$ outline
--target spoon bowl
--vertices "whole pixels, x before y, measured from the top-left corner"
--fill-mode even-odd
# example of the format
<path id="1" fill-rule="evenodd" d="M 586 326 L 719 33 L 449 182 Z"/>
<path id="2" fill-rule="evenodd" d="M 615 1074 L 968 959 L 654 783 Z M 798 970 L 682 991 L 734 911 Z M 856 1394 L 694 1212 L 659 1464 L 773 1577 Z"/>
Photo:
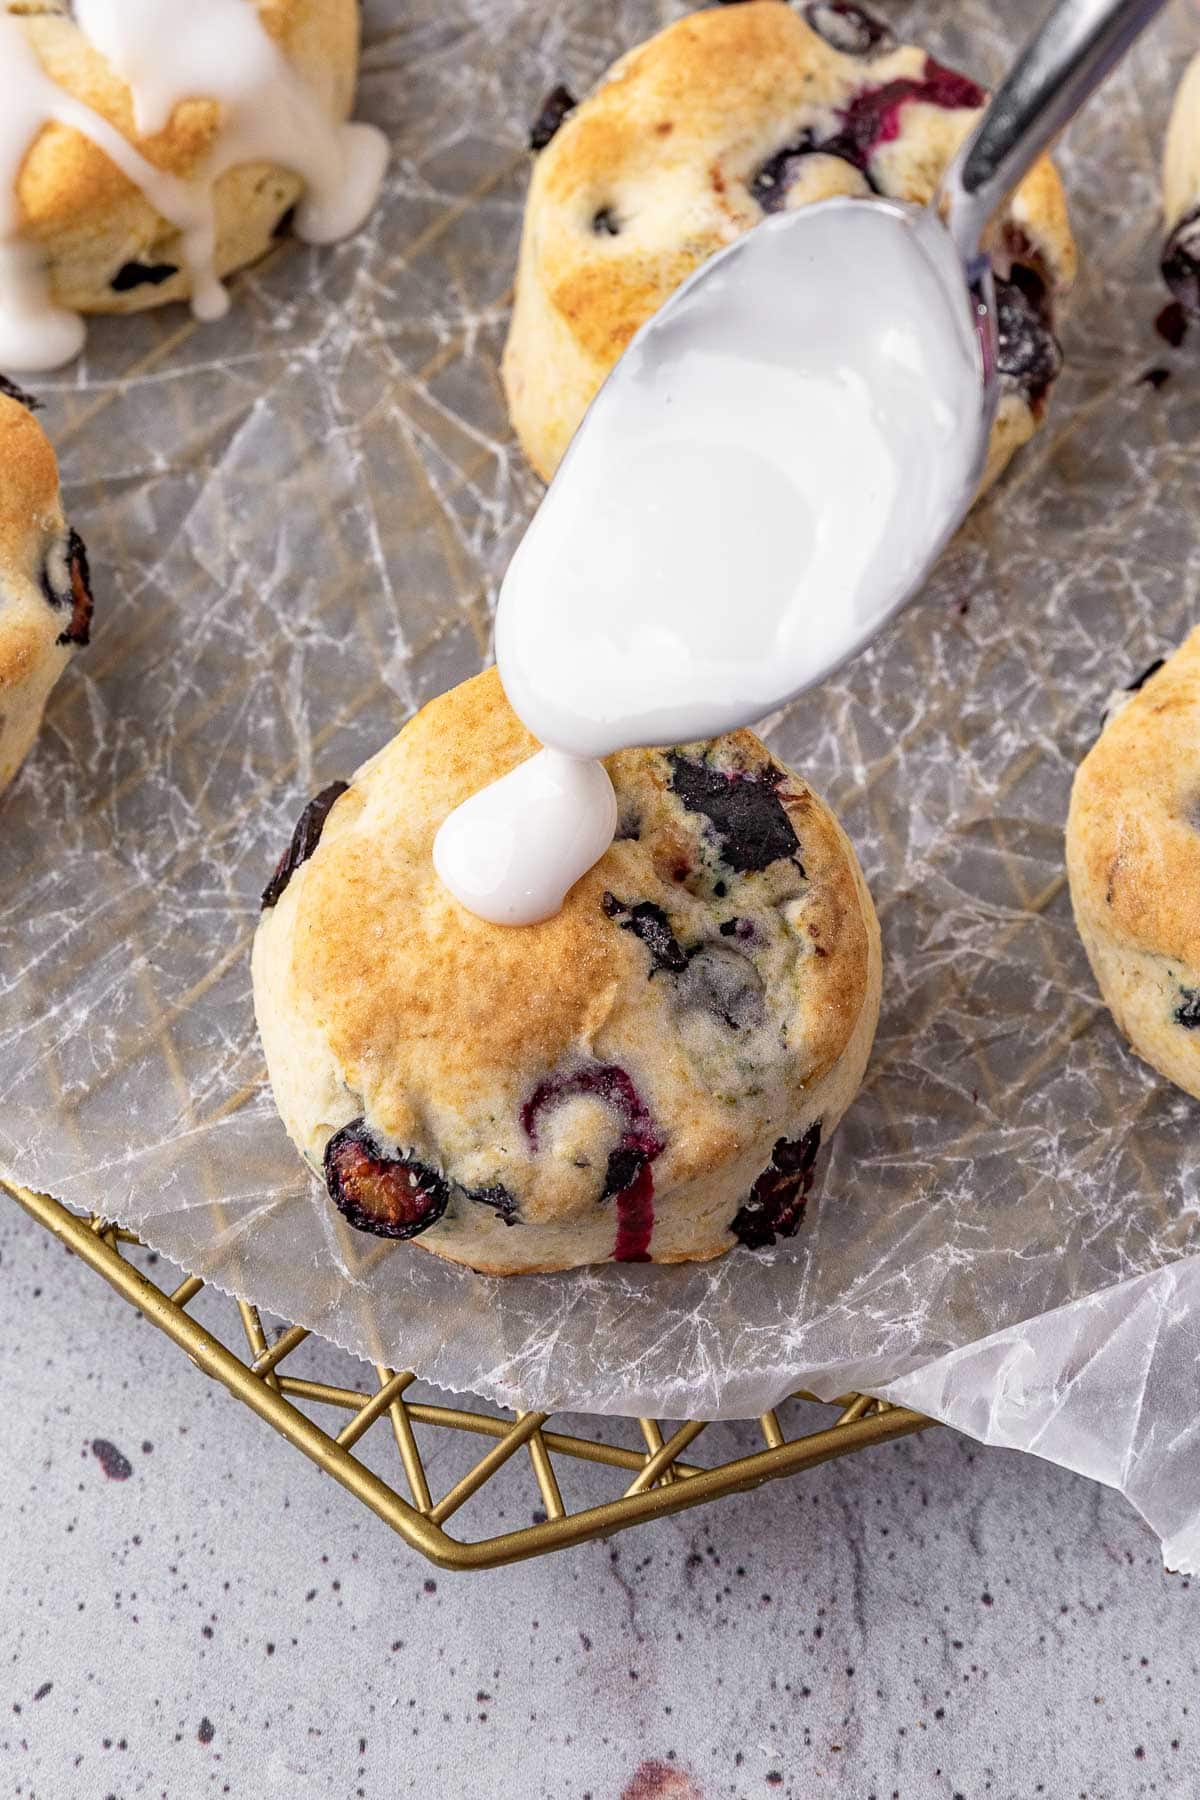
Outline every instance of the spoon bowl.
<path id="1" fill-rule="evenodd" d="M 972 501 L 984 464 L 995 403 L 994 330 L 986 270 L 975 295 L 968 291 L 952 239 L 934 212 L 899 202 L 838 198 L 771 217 L 704 264 L 641 329 L 597 396 L 505 576 L 497 618 L 497 657 L 510 701 L 540 741 L 580 756 L 602 756 L 624 744 L 686 743 L 761 718 L 854 655 L 912 595 Z"/>

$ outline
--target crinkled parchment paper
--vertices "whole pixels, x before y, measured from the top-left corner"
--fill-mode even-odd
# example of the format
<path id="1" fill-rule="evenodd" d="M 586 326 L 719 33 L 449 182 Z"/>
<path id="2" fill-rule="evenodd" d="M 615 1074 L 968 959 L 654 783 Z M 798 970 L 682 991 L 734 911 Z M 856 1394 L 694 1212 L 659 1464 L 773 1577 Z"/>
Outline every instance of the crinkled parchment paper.
<path id="1" fill-rule="evenodd" d="M 197 329 L 180 309 L 94 325 L 86 361 L 41 386 L 71 513 L 91 548 L 99 607 L 95 644 L 59 685 L 38 750 L 0 810 L 0 1164 L 23 1181 L 118 1218 L 189 1269 L 364 1354 L 509 1404 L 680 1417 L 758 1413 L 800 1384 L 828 1396 L 851 1386 L 903 1400 L 986 1440 L 1029 1449 L 1122 1488 L 1163 1538 L 1171 1567 L 1200 1566 L 1200 1111 L 1128 1055 L 1098 1000 L 1071 923 L 1060 841 L 1073 768 L 1094 736 L 1106 694 L 1176 642 L 1197 615 L 1200 327 L 1178 352 L 1156 338 L 1157 161 L 1172 85 L 1198 25 L 1185 11 L 1163 20 L 1072 133 L 1063 156 L 1083 258 L 1078 294 L 1062 332 L 1069 361 L 1048 428 L 959 535 L 921 598 L 870 654 L 773 723 L 771 742 L 831 800 L 860 849 L 887 943 L 883 1019 L 867 1087 L 836 1139 L 822 1191 L 793 1245 L 690 1269 L 610 1268 L 500 1283 L 346 1231 L 302 1170 L 274 1114 L 252 1018 L 248 957 L 259 891 L 307 796 L 372 753 L 419 704 L 482 664 L 496 584 L 539 495 L 508 434 L 497 376 L 526 174 L 524 132 L 545 89 L 563 78 L 577 91 L 677 8 L 644 0 L 374 0 L 360 110 L 389 130 L 395 151 L 385 200 L 361 237 L 330 252 L 289 245 L 239 280 L 228 320 Z M 900 33 L 989 78 L 1042 5 L 882 3 Z"/>

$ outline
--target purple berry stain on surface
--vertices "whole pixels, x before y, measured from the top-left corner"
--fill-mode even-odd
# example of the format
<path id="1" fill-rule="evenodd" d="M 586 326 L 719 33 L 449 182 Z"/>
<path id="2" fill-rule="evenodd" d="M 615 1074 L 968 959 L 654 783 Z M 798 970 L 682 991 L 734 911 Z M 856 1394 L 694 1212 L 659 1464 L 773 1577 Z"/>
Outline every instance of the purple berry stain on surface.
<path id="1" fill-rule="evenodd" d="M 361 1118 L 332 1135 L 326 1146 L 323 1165 L 330 1198 L 353 1228 L 384 1238 L 407 1240 L 421 1233 L 441 1219 L 449 1199 L 449 1187 L 443 1175 L 414 1158 L 388 1154 Z"/>
<path id="2" fill-rule="evenodd" d="M 801 159 L 814 152 L 837 156 L 854 166 L 874 187 L 869 165 L 877 149 L 900 136 L 902 107 L 915 100 L 949 110 L 981 108 L 987 96 L 975 82 L 927 57 L 922 78 L 899 78 L 876 87 L 863 88 L 839 114 L 839 129 L 823 140 L 808 129 L 761 165 L 750 184 L 752 195 L 766 212 L 782 210 Z M 818 9 L 828 14 L 832 8 Z"/>
<path id="3" fill-rule="evenodd" d="M 617 1066 L 597 1063 L 541 1081 L 521 1110 L 521 1123 L 534 1153 L 538 1150 L 538 1125 L 542 1112 L 582 1095 L 596 1096 L 616 1113 L 623 1125 L 619 1146 L 610 1154 L 601 1200 L 614 1202 L 617 1215 L 617 1230 L 613 1254 L 616 1261 L 648 1261 L 654 1221 L 652 1164 L 666 1144 L 629 1074 Z"/>
<path id="4" fill-rule="evenodd" d="M 614 1194 L 617 1216 L 617 1229 L 613 1254 L 614 1260 L 620 1262 L 649 1262 L 654 1223 L 654 1183 L 650 1161 L 639 1154 L 638 1167 L 631 1180 Z"/>
<path id="5" fill-rule="evenodd" d="M 312 856 L 318 845 L 329 813 L 336 802 L 347 790 L 349 784 L 344 781 L 335 781 L 326 786 L 306 806 L 295 827 L 289 847 L 280 860 L 261 897 L 261 908 L 265 910 L 275 905 L 283 894 L 297 868 Z"/>
<path id="6" fill-rule="evenodd" d="M 901 112 L 904 106 L 915 101 L 951 110 L 980 108 L 986 100 L 985 92 L 974 81 L 926 56 L 922 78 L 900 78 L 859 92 L 840 115 L 841 129 L 832 140 L 819 147 L 836 154 L 863 170 L 879 147 L 896 139 L 901 132 Z"/>
<path id="7" fill-rule="evenodd" d="M 672 752 L 669 758 L 671 766 L 671 790 L 686 809 L 706 817 L 721 840 L 721 858 L 741 874 L 764 869 L 776 861 L 795 856 L 800 843 L 777 790 L 784 779 L 784 771 L 772 764 L 758 774 L 728 773 Z"/>
<path id="8" fill-rule="evenodd" d="M 106 1479 L 124 1482 L 133 1474 L 132 1464 L 117 1447 L 108 1440 L 98 1438 L 91 1441 L 91 1452 L 100 1464 Z"/>
<path id="9" fill-rule="evenodd" d="M 778 1238 L 793 1237 L 800 1224 L 812 1185 L 821 1139 L 821 1123 L 818 1119 L 798 1140 L 779 1139 L 774 1147 L 771 1162 L 755 1182 L 749 1197 L 733 1219 L 730 1229 L 744 1246 L 754 1249 L 772 1246 Z"/>

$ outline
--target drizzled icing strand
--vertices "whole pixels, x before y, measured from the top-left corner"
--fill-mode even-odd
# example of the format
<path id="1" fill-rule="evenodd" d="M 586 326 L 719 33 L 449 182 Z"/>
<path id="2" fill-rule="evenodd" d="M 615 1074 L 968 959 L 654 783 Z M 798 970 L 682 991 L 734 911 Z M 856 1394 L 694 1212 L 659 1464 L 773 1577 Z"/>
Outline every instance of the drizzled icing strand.
<path id="1" fill-rule="evenodd" d="M 164 129 L 178 103 L 190 98 L 210 99 L 221 109 L 217 137 L 201 168 L 186 182 L 151 165 L 108 121 L 66 92 L 45 72 L 17 19 L 0 12 L 0 64 L 9 76 L 5 110 L 0 119 L 0 365 L 24 372 L 58 366 L 79 352 L 85 337 L 80 317 L 53 304 L 42 254 L 23 239 L 17 184 L 26 157 L 44 126 L 57 122 L 80 132 L 105 153 L 181 236 L 179 259 L 189 281 L 193 312 L 209 320 L 223 315 L 229 302 L 215 266 L 215 185 L 229 169 L 258 160 L 283 166 L 303 179 L 307 192 L 296 214 L 296 232 L 311 243 L 329 243 L 358 229 L 374 202 L 386 164 L 387 142 L 373 127 L 330 120 L 321 98 L 299 76 L 262 25 L 253 0 L 206 0 L 202 8 L 182 9 L 172 0 L 75 0 L 75 25 L 131 88 L 135 122 L 142 135 Z"/>

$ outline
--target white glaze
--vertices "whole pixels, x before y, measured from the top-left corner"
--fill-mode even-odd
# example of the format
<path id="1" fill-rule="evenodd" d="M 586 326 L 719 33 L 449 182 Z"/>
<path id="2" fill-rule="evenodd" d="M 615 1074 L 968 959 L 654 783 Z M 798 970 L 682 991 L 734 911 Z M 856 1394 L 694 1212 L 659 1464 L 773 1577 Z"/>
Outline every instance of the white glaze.
<path id="1" fill-rule="evenodd" d="M 442 881 L 465 906 L 493 922 L 508 925 L 534 924 L 558 912 L 572 884 L 608 849 L 617 825 L 617 802 L 604 764 L 546 748 L 459 806 L 442 825 L 434 844 L 434 865 Z M 538 855 L 528 855 L 530 837 L 541 847 Z"/>
<path id="2" fill-rule="evenodd" d="M 702 269 L 639 333 L 589 411 L 508 570 L 499 602 L 495 650 L 512 707 L 541 742 L 579 757 L 602 757 L 624 747 L 691 742 L 752 722 L 822 678 L 867 641 L 914 588 L 970 502 L 988 433 L 981 364 L 961 269 L 948 237 L 933 217 L 863 200 L 837 199 L 765 221 Z M 550 905 L 562 882 L 562 847 L 547 843 L 539 818 L 511 821 L 512 789 L 500 782 L 467 803 L 482 840 L 493 804 L 522 836 L 511 862 L 527 892 Z M 478 892 L 460 861 L 442 877 L 464 903 L 499 923 L 509 900 Z M 575 841 L 590 846 L 600 838 L 598 814 Z M 586 871 L 581 848 L 574 878 Z"/>
<path id="3" fill-rule="evenodd" d="M 84 326 L 77 314 L 53 305 L 40 251 L 20 238 L 21 218 L 15 185 L 25 157 L 43 127 L 53 121 L 75 128 L 93 141 L 147 196 L 158 211 L 182 232 L 186 256 L 203 228 L 202 212 L 186 185 L 149 164 L 107 121 L 59 88 L 44 71 L 16 18 L 0 11 L 0 67 L 4 81 L 3 104 L 0 108 L 0 368 L 21 372 L 57 367 L 78 353 L 84 343 Z"/>
<path id="4" fill-rule="evenodd" d="M 232 167 L 263 160 L 299 174 L 307 189 L 296 215 L 297 234 L 314 243 L 329 243 L 358 229 L 374 202 L 386 164 L 387 140 L 372 127 L 331 121 L 326 101 L 301 80 L 262 25 L 252 0 L 205 0 L 199 5 L 181 5 L 178 0 L 75 0 L 75 19 L 80 30 L 130 86 L 138 132 L 149 135 L 164 128 L 180 101 L 207 98 L 220 106 L 220 125 L 212 150 L 193 179 L 182 182 L 153 167 L 105 120 L 61 90 L 42 69 L 17 20 L 0 12 L 0 67 L 5 75 L 4 114 L 0 118 L 0 365 L 21 372 L 58 366 L 79 351 L 85 334 L 80 318 L 52 304 L 41 257 L 21 240 L 16 185 L 26 155 L 43 126 L 54 121 L 79 130 L 110 156 L 159 213 L 182 233 L 181 258 L 190 281 L 192 310 L 204 320 L 222 316 L 229 302 L 215 267 L 214 184 Z"/>

